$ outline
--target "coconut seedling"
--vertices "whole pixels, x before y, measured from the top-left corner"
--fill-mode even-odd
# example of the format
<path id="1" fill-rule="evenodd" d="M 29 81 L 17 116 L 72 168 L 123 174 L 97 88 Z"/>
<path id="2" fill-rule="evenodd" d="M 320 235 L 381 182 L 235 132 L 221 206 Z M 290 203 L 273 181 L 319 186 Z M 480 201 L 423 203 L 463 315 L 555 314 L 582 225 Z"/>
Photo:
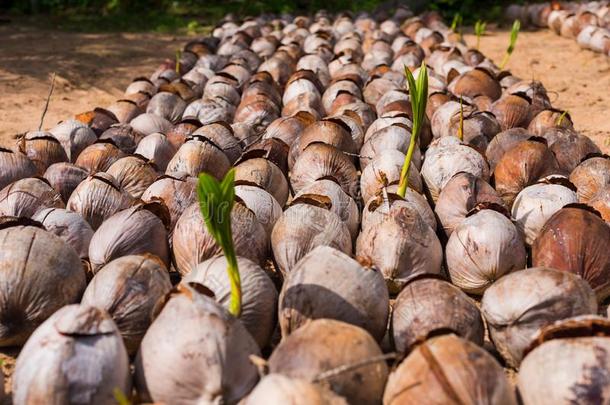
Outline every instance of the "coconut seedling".
<path id="1" fill-rule="evenodd" d="M 516 43 L 521 26 L 520 20 L 514 20 L 511 31 L 510 42 L 505 55 L 500 65 L 500 69 L 504 69 L 510 58 L 515 48 Z"/>
<path id="2" fill-rule="evenodd" d="M 422 62 L 416 82 L 412 73 L 406 66 L 404 67 L 405 75 L 408 83 L 413 115 L 413 122 L 409 147 L 405 159 L 401 172 L 400 180 L 397 194 L 404 198 L 408 184 L 408 178 L 411 162 L 418 138 L 425 116 L 428 93 L 428 77 L 426 65 Z"/>
<path id="3" fill-rule="evenodd" d="M 485 22 L 481 20 L 477 20 L 474 26 L 474 31 L 477 38 L 476 47 L 478 51 L 480 47 L 480 37 L 484 35 L 486 28 L 486 22 Z"/>
<path id="4" fill-rule="evenodd" d="M 231 226 L 231 211 L 234 205 L 235 197 L 234 178 L 235 174 L 234 170 L 230 170 L 220 183 L 213 177 L 206 173 L 200 173 L 197 187 L 197 191 L 201 212 L 208 230 L 222 250 L 227 260 L 227 272 L 231 285 L 231 298 L 229 306 L 229 312 L 233 315 L 237 317 L 241 314 L 241 300 L 242 294 L 240 277 L 237 258 L 234 247 Z"/>

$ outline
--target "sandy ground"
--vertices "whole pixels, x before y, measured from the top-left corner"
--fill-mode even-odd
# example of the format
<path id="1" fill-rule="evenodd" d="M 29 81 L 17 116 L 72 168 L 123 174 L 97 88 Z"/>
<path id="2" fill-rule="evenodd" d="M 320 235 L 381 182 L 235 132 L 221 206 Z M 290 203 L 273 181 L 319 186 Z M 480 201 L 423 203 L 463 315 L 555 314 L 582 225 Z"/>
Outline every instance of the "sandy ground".
<path id="1" fill-rule="evenodd" d="M 56 85 L 43 126 L 49 128 L 58 122 L 97 106 L 106 106 L 119 97 L 132 78 L 142 75 L 149 75 L 163 59 L 172 57 L 176 51 L 188 38 L 164 35 L 112 33 L 100 34 L 69 33 L 24 27 L 14 23 L 0 26 L 0 135 L 0 145 L 12 144 L 14 135 L 37 128 L 49 89 L 50 77 L 53 72 L 57 72 Z M 605 152 L 610 152 L 610 120 L 607 116 L 610 111 L 610 57 L 580 49 L 575 42 L 555 35 L 549 31 L 521 32 L 514 54 L 507 67 L 521 77 L 542 80 L 549 93 L 555 107 L 569 110 L 578 130 L 594 139 Z M 494 60 L 501 60 L 508 42 L 508 32 L 496 31 L 483 36 L 480 49 Z M 475 36 L 465 35 L 469 44 L 475 44 Z"/>
<path id="2" fill-rule="evenodd" d="M 574 40 L 559 37 L 549 30 L 532 32 L 520 32 L 518 39 L 517 46 L 507 66 L 513 73 L 524 79 L 533 78 L 543 83 L 554 106 L 561 109 L 568 109 L 577 130 L 593 139 L 605 153 L 610 153 L 610 58 L 604 55 L 581 49 Z M 509 42 L 509 32 L 492 32 L 481 38 L 480 50 L 494 61 L 501 61 Z M 477 38 L 473 35 L 465 35 L 468 44 L 474 46 Z"/>

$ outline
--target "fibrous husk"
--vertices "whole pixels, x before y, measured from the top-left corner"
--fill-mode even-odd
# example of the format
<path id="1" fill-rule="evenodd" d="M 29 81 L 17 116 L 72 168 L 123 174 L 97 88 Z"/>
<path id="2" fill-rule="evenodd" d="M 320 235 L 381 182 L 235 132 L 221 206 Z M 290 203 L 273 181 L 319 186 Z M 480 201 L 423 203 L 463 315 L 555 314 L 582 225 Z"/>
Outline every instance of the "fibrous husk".
<path id="1" fill-rule="evenodd" d="M 533 184 L 540 179 L 553 174 L 562 174 L 557 161 L 552 153 L 545 143 L 534 140 L 526 140 L 519 143 L 506 152 L 498 162 L 494 172 L 495 187 L 501 197 L 505 202 L 507 206 L 511 207 L 518 193 L 526 187 Z"/>
<path id="2" fill-rule="evenodd" d="M 595 198 L 597 194 L 610 185 L 610 158 L 602 157 L 592 157 L 581 162 L 570 174 L 569 179 L 576 187 L 579 202 L 586 203 Z"/>
<path id="3" fill-rule="evenodd" d="M 187 139 L 198 139 L 197 135 L 204 137 L 220 147 L 227 157 L 233 165 L 241 155 L 243 151 L 242 146 L 239 139 L 234 136 L 234 132 L 231 126 L 225 122 L 220 121 L 207 124 L 194 131 Z"/>
<path id="4" fill-rule="evenodd" d="M 502 131 L 517 127 L 527 128 L 530 120 L 530 109 L 531 101 L 524 95 L 518 93 L 516 94 L 507 94 L 493 103 L 490 110 L 495 116 L 500 124 Z"/>
<path id="5" fill-rule="evenodd" d="M 353 241 L 357 238 L 360 222 L 360 213 L 357 205 L 354 199 L 343 190 L 338 183 L 330 179 L 322 179 L 313 182 L 306 186 L 298 193 L 294 197 L 293 201 L 303 198 L 312 198 L 316 199 L 320 196 L 328 198 L 330 205 L 329 210 L 338 215 L 341 220 L 346 224 Z"/>
<path id="6" fill-rule="evenodd" d="M 55 163 L 68 161 L 68 158 L 61 144 L 51 133 L 39 131 L 35 131 L 26 133 L 17 144 L 20 151 L 27 155 L 29 159 L 33 162 L 36 167 L 38 175 L 42 175 L 49 166 Z"/>
<path id="7" fill-rule="evenodd" d="M 377 341 L 381 341 L 386 332 L 389 307 L 389 297 L 383 277 L 377 270 L 365 267 L 344 253 L 328 246 L 318 246 L 298 261 L 294 268 L 288 273 L 281 291 L 279 305 L 279 319 L 283 338 L 315 319 L 334 319 L 358 326 L 368 331 Z"/>
<path id="8" fill-rule="evenodd" d="M 423 273 L 440 274 L 443 254 L 441 245 L 434 231 L 421 217 L 417 211 L 409 206 L 404 206 L 396 210 L 390 211 L 390 215 L 378 218 L 381 220 L 372 222 L 362 229 L 356 244 L 356 254 L 361 262 L 379 269 L 386 280 L 390 293 L 397 294 L 411 278 Z"/>
<path id="9" fill-rule="evenodd" d="M 506 130 L 499 133 L 491 140 L 486 149 L 485 154 L 490 166 L 492 173 L 497 165 L 497 164 L 505 153 L 522 141 L 525 141 L 532 136 L 524 128 L 512 128 L 507 130 Z"/>
<path id="10" fill-rule="evenodd" d="M 511 215 L 520 230 L 524 236 L 525 242 L 529 245 L 533 244 L 541 229 L 549 218 L 557 211 L 566 205 L 577 202 L 577 193 L 570 188 L 560 184 L 540 183 L 524 188 L 517 196 L 512 206 Z"/>
<path id="11" fill-rule="evenodd" d="M 596 194 L 594 198 L 589 201 L 588 205 L 599 212 L 606 223 L 610 225 L 610 186 L 606 186 L 606 187 Z"/>
<path id="12" fill-rule="evenodd" d="M 482 348 L 471 342 L 451 334 L 430 339 L 419 346 L 390 374 L 383 398 L 383 405 L 393 405 L 414 403 L 439 404 L 492 404 L 513 405 L 517 404 L 514 392 L 504 371 L 494 358 Z"/>
<path id="13" fill-rule="evenodd" d="M 119 187 L 136 199 L 141 197 L 145 190 L 154 182 L 157 177 L 156 170 L 145 157 L 138 155 L 131 155 L 120 159 L 115 162 L 108 168 L 107 173 L 113 176 L 118 183 Z"/>
<path id="14" fill-rule="evenodd" d="M 460 172 L 452 177 L 447 183 L 439 195 L 434 210 L 447 237 L 449 237 L 456 227 L 466 218 L 468 213 L 480 203 L 495 204 L 506 208 L 505 204 L 496 191 L 484 180 L 470 173 L 464 172 Z"/>
<path id="15" fill-rule="evenodd" d="M 291 378 L 278 374 L 269 374 L 262 378 L 257 385 L 247 397 L 243 401 L 243 405 L 257 405 L 280 404 L 305 405 L 348 405 L 347 401 L 324 386 L 314 384 L 306 380 L 298 378 Z"/>
<path id="16" fill-rule="evenodd" d="M 476 69 L 469 70 L 459 76 L 450 83 L 448 88 L 454 95 L 472 98 L 479 95 L 485 95 L 489 97 L 493 100 L 497 100 L 501 96 L 502 90 L 499 83 L 496 78 L 494 78 L 490 72 L 483 68 L 474 68 Z"/>
<path id="17" fill-rule="evenodd" d="M 62 306 L 76 302 L 86 287 L 85 274 L 76 251 L 60 238 L 42 229 L 31 226 L 22 226 L 18 225 L 0 230 L 0 266 L 2 277 L 0 277 L 0 308 L 0 347 L 22 345 L 37 326 Z"/>
<path id="18" fill-rule="evenodd" d="M 53 233 L 62 239 L 67 243 L 73 247 L 81 259 L 88 258 L 89 247 L 91 239 L 94 233 L 91 227 L 80 214 L 61 208 L 47 208 L 39 211 L 31 218 L 41 223 L 47 231 Z"/>
<path id="19" fill-rule="evenodd" d="M 489 329 L 490 337 L 496 348 L 511 367 L 519 368 L 524 352 L 533 341 L 535 333 L 541 328 L 551 324 L 555 321 L 578 315 L 597 313 L 597 304 L 595 294 L 586 281 L 573 274 L 543 267 L 537 267 L 518 271 L 503 277 L 486 290 L 481 303 L 481 310 Z"/>
<path id="20" fill-rule="evenodd" d="M 276 311 L 278 299 L 278 293 L 272 281 L 262 268 L 250 260 L 243 257 L 238 257 L 237 262 L 240 275 L 240 282 L 242 290 L 241 305 L 241 313 L 238 318 L 252 336 L 261 349 L 265 348 L 269 343 L 276 324 Z M 227 261 L 225 256 L 216 256 L 199 264 L 188 274 L 183 279 L 183 283 L 195 282 L 205 286 L 212 292 L 216 301 L 228 310 L 231 299 L 231 286 L 227 271 Z"/>
<path id="21" fill-rule="evenodd" d="M 178 401 L 185 403 L 236 403 L 253 388 L 258 380 L 257 368 L 250 362 L 250 355 L 260 356 L 258 345 L 238 319 L 233 317 L 219 304 L 203 293 L 208 290 L 195 283 L 182 285 L 169 296 L 167 302 L 144 336 L 135 363 L 135 384 L 141 400 L 151 402 L 174 403 Z"/>
<path id="22" fill-rule="evenodd" d="M 126 155 L 123 152 L 108 140 L 107 142 L 96 143 L 85 148 L 79 155 L 75 162 L 75 165 L 84 168 L 90 173 L 94 173 L 103 171 L 107 171 L 112 164 Z"/>
<path id="23" fill-rule="evenodd" d="M 410 126 L 399 124 L 394 124 L 382 128 L 370 134 L 370 136 L 365 136 L 365 142 L 360 151 L 360 166 L 364 170 L 378 154 L 385 150 L 396 150 L 406 154 L 410 144 L 411 132 Z M 419 148 L 416 148 L 413 153 L 412 163 L 419 169 L 421 166 L 422 157 Z"/>
<path id="24" fill-rule="evenodd" d="M 236 197 L 240 198 L 246 207 L 253 211 L 259 221 L 263 226 L 270 237 L 270 235 L 276 222 L 282 214 L 282 208 L 274 197 L 267 191 L 255 185 L 241 184 L 235 185 L 235 193 Z"/>
<path id="25" fill-rule="evenodd" d="M 166 173 L 171 175 L 177 173 L 186 173 L 191 176 L 197 177 L 201 172 L 205 172 L 220 180 L 226 175 L 231 166 L 229 159 L 220 147 L 205 138 L 199 137 L 196 139 L 191 139 L 187 141 L 181 146 L 173 157 L 168 163 L 166 169 Z"/>
<path id="26" fill-rule="evenodd" d="M 32 161 L 23 153 L 0 147 L 0 189 L 4 188 L 10 184 L 20 179 L 32 176 L 36 174 L 36 167 Z"/>
<path id="27" fill-rule="evenodd" d="M 363 229 L 375 222 L 382 221 L 385 216 L 390 215 L 394 212 L 406 207 L 413 209 L 419 214 L 424 222 L 429 225 L 431 229 L 436 230 L 437 226 L 436 218 L 434 212 L 423 195 L 408 187 L 404 198 L 397 195 L 394 190 L 391 190 L 392 187 L 388 187 L 385 191 L 383 190 L 367 201 L 366 205 L 362 213 L 362 227 Z"/>
<path id="28" fill-rule="evenodd" d="M 362 171 L 360 181 L 360 187 L 363 201 L 368 201 L 385 187 L 389 185 L 400 184 L 402 168 L 405 162 L 405 154 L 397 150 L 387 149 L 378 153 Z M 418 170 L 411 162 L 408 177 L 408 187 L 421 194 L 423 191 L 422 180 Z"/>
<path id="29" fill-rule="evenodd" d="M 145 113 L 139 115 L 133 119 L 129 123 L 134 130 L 138 132 L 144 136 L 154 133 L 160 132 L 161 133 L 167 133 L 172 127 L 172 123 L 163 117 L 155 114 L 149 113 Z"/>
<path id="30" fill-rule="evenodd" d="M 185 210 L 176 223 L 172 237 L 173 258 L 178 272 L 183 275 L 190 273 L 198 264 L 221 253 L 221 249 L 207 229 L 201 213 L 199 203 L 195 202 Z M 268 253 L 269 239 L 264 227 L 260 223 L 253 212 L 238 201 L 233 207 L 231 214 L 231 229 L 236 254 L 251 260 L 259 265 L 263 265 Z"/>
<path id="31" fill-rule="evenodd" d="M 170 235 L 174 228 L 177 221 L 187 207 L 194 203 L 197 199 L 196 189 L 197 179 L 185 174 L 178 174 L 174 176 L 166 175 L 161 176 L 146 189 L 141 197 L 142 201 L 147 202 L 152 202 L 156 200 L 162 201 L 169 211 L 170 217 Z"/>
<path id="32" fill-rule="evenodd" d="M 86 305 L 69 305 L 59 310 L 36 330 L 24 347 L 17 359 L 12 380 L 13 404 L 42 403 L 56 405 L 71 403 L 112 404 L 116 403 L 116 390 L 128 396 L 131 390 L 131 379 L 129 367 L 129 359 L 117 327 L 105 311 Z"/>
<path id="33" fill-rule="evenodd" d="M 539 112 L 530 122 L 526 130 L 533 135 L 540 136 L 549 128 L 563 128 L 569 130 L 574 130 L 573 124 L 569 113 L 560 110 L 552 109 L 546 109 Z"/>
<path id="34" fill-rule="evenodd" d="M 160 91 L 151 98 L 148 104 L 146 111 L 147 114 L 154 114 L 164 118 L 171 122 L 175 122 L 179 121 L 186 107 L 186 103 L 179 95 L 165 91 Z"/>
<path id="35" fill-rule="evenodd" d="M 168 163 L 176 152 L 176 150 L 165 135 L 160 133 L 153 133 L 143 138 L 138 144 L 134 154 L 136 154 L 144 157 L 154 164 L 159 172 L 165 172 Z"/>
<path id="36" fill-rule="evenodd" d="M 532 262 L 534 266 L 548 267 L 577 274 L 587 281 L 595 291 L 599 301 L 603 300 L 610 295 L 610 251 L 607 244 L 610 239 L 610 228 L 599 216 L 580 206 L 566 206 L 550 217 L 543 227 L 532 247 Z"/>
<path id="37" fill-rule="evenodd" d="M 145 254 L 143 255 L 128 255 L 113 260 L 98 270 L 88 285 L 82 297 L 81 304 L 88 305 L 107 311 L 116 324 L 124 342 L 127 352 L 131 355 L 135 354 L 144 335 L 154 317 L 154 310 L 159 300 L 163 298 L 172 289 L 167 269 L 164 264 L 156 256 Z"/>
<path id="38" fill-rule="evenodd" d="M 525 268 L 526 262 L 526 253 L 524 243 L 521 235 L 515 226 L 504 214 L 491 209 L 483 209 L 464 219 L 454 230 L 450 237 L 446 247 L 446 253 L 447 269 L 453 283 L 464 291 L 471 294 L 481 294 L 496 280 L 512 271 Z"/>
<path id="39" fill-rule="evenodd" d="M 354 198 L 358 195 L 358 178 L 357 171 L 350 157 L 346 156 L 343 152 L 333 146 L 322 143 L 312 143 L 304 149 L 292 168 L 290 175 L 290 179 L 293 190 L 297 193 L 307 186 L 314 182 L 323 178 L 329 178 L 335 180 L 347 194 Z"/>
<path id="40" fill-rule="evenodd" d="M 72 193 L 66 204 L 66 209 L 79 213 L 91 226 L 95 230 L 101 225 L 103 221 L 117 212 L 130 206 L 133 201 L 130 195 L 121 189 L 114 178 L 110 175 L 106 173 L 100 172 L 88 177 L 81 182 Z"/>
<path id="41" fill-rule="evenodd" d="M 349 403 L 368 404 L 377 403 L 381 397 L 388 373 L 388 369 L 379 347 L 373 338 L 363 329 L 340 321 L 325 319 L 319 319 L 312 321 L 285 338 L 274 351 L 269 360 L 269 368 L 271 372 L 322 384 L 328 384 L 335 393 L 346 398 Z M 333 373 L 334 369 L 348 367 L 344 372 Z"/>
<path id="42" fill-rule="evenodd" d="M 560 169 L 569 174 L 587 155 L 594 154 L 601 154 L 601 150 L 599 148 L 589 137 L 575 133 L 571 133 L 564 137 L 560 137 L 549 147 L 551 151 L 555 156 L 559 165 Z"/>
<path id="43" fill-rule="evenodd" d="M 485 181 L 489 181 L 489 167 L 484 157 L 474 149 L 466 145 L 458 143 L 449 143 L 445 144 L 439 144 L 434 148 L 430 147 L 426 153 L 424 162 L 422 166 L 421 173 L 424 181 L 428 188 L 433 200 L 437 201 L 440 193 L 452 177 L 459 172 L 466 172 L 480 178 Z"/>
<path id="44" fill-rule="evenodd" d="M 109 141 L 119 148 L 124 154 L 132 154 L 136 148 L 137 145 L 143 137 L 143 135 L 135 130 L 128 124 L 122 124 L 120 125 L 114 125 L 102 133 L 99 139 L 102 140 Z"/>
<path id="45" fill-rule="evenodd" d="M 97 137 L 94 131 L 86 125 L 76 120 L 69 120 L 60 123 L 49 131 L 61 143 L 70 162 L 75 162 L 82 151 L 97 140 Z"/>
<path id="46" fill-rule="evenodd" d="M 391 325 L 391 334 L 396 350 L 402 353 L 408 353 L 416 345 L 437 334 L 451 332 L 482 347 L 485 329 L 482 316 L 475 302 L 459 289 L 443 279 L 424 275 L 420 278 L 412 280 L 400 293 L 393 305 Z"/>
<path id="47" fill-rule="evenodd" d="M 238 163 L 235 167 L 235 180 L 237 183 L 257 185 L 273 195 L 281 206 L 284 206 L 289 196 L 288 180 L 284 174 L 278 166 L 269 160 L 264 158 L 251 158 Z"/>
<path id="48" fill-rule="evenodd" d="M 169 224 L 169 213 L 164 204 L 157 202 L 141 203 L 116 213 L 104 221 L 94 234 L 91 240 L 89 251 L 89 258 L 93 272 L 97 273 L 99 269 L 114 259 L 124 256 L 149 253 L 155 255 L 169 268 L 170 254 L 168 243 L 167 228 Z"/>
<path id="49" fill-rule="evenodd" d="M 271 243 L 274 257 L 280 271 L 284 274 L 290 272 L 301 258 L 318 246 L 329 246 L 348 254 L 352 253 L 352 240 L 347 226 L 338 215 L 328 209 L 324 203 L 330 203 L 330 199 L 326 197 L 308 201 L 300 200 L 286 210 L 276 223 L 271 236 Z"/>
<path id="50" fill-rule="evenodd" d="M 0 190 L 0 216 L 28 217 L 32 217 L 39 211 L 46 208 L 64 208 L 64 204 L 60 196 L 45 179 L 35 178 L 27 178 L 16 181 Z"/>
<path id="51" fill-rule="evenodd" d="M 43 176 L 61 197 L 63 202 L 66 203 L 72 193 L 76 188 L 88 175 L 88 171 L 71 163 L 59 162 L 48 167 Z"/>
<path id="52" fill-rule="evenodd" d="M 551 334 L 550 338 L 533 349 L 523 360 L 517 379 L 519 392 L 524 404 L 536 404 L 547 405 L 579 402 L 586 403 L 606 403 L 610 397 L 610 383 L 607 376 L 610 372 L 610 362 L 605 354 L 610 351 L 609 320 L 599 317 L 583 316 L 560 321 L 542 330 L 540 335 Z"/>

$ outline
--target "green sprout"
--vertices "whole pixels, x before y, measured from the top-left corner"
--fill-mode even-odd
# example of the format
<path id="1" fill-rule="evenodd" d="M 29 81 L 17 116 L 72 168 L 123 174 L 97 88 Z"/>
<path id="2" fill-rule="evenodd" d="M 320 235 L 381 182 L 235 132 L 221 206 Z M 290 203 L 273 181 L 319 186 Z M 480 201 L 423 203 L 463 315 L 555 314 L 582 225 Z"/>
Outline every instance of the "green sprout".
<path id="1" fill-rule="evenodd" d="M 477 40 L 476 49 L 479 50 L 480 46 L 480 39 L 482 35 L 484 35 L 486 28 L 486 23 L 481 20 L 477 20 L 474 26 L 474 31 L 477 38 Z"/>
<path id="2" fill-rule="evenodd" d="M 463 140 L 464 134 L 464 130 L 463 111 L 463 99 L 461 95 L 460 98 L 460 117 L 458 131 L 458 137 L 462 142 Z"/>
<path id="3" fill-rule="evenodd" d="M 177 49 L 176 52 L 176 56 L 175 69 L 176 73 L 180 74 L 180 59 L 182 55 L 182 53 L 180 49 Z"/>
<path id="4" fill-rule="evenodd" d="M 131 403 L 125 394 L 120 388 L 116 387 L 115 389 L 114 387 L 113 394 L 115 399 L 118 405 L 131 405 Z"/>
<path id="5" fill-rule="evenodd" d="M 559 127 L 560 126 L 562 125 L 564 119 L 569 112 L 567 111 L 569 110 L 564 110 L 561 115 L 557 118 L 555 125 Z"/>
<path id="6" fill-rule="evenodd" d="M 461 27 L 463 20 L 463 18 L 460 13 L 456 13 L 453 18 L 450 29 L 455 33 L 459 33 L 460 30 L 461 32 Z"/>
<path id="7" fill-rule="evenodd" d="M 515 20 L 511 30 L 510 43 L 499 69 L 504 69 L 504 68 L 508 61 L 514 50 L 520 29 L 521 25 L 519 20 Z"/>
<path id="8" fill-rule="evenodd" d="M 228 264 L 227 271 L 231 286 L 231 299 L 229 307 L 230 313 L 237 317 L 241 315 L 241 284 L 236 255 L 233 242 L 231 227 L 231 211 L 235 200 L 234 177 L 234 170 L 230 170 L 221 182 L 218 181 L 213 177 L 205 173 L 200 173 L 197 188 L 198 198 L 201 210 L 207 229 L 221 248 L 226 258 Z"/>
<path id="9" fill-rule="evenodd" d="M 416 82 L 410 70 L 405 66 L 405 75 L 408 83 L 410 99 L 413 113 L 413 120 L 410 143 L 401 172 L 400 180 L 397 194 L 404 198 L 408 185 L 408 176 L 411 162 L 415 148 L 417 144 L 419 133 L 424 120 L 428 95 L 428 77 L 426 65 L 422 62 Z"/>

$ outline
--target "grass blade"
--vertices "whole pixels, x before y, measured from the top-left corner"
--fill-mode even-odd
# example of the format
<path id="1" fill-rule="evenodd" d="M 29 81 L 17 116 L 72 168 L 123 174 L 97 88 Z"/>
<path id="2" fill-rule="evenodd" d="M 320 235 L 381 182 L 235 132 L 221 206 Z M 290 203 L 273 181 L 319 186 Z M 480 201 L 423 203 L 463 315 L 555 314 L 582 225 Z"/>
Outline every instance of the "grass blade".
<path id="1" fill-rule="evenodd" d="M 500 66 L 500 69 L 504 69 L 510 57 L 514 51 L 521 25 L 519 20 L 515 20 L 512 27 L 511 31 L 510 42 L 503 60 Z"/>

